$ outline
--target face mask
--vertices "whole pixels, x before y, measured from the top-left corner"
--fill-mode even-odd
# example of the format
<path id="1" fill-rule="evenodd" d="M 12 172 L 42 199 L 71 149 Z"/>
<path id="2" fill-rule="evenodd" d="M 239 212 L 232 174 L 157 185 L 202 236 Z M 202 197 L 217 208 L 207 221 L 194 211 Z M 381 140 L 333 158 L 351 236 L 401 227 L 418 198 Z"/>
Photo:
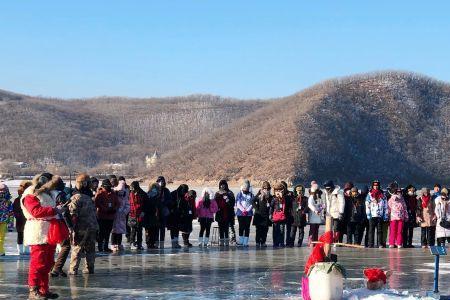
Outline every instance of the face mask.
<path id="1" fill-rule="evenodd" d="M 412 191 L 408 191 L 408 195 L 410 196 L 413 196 L 414 194 L 414 192 Z"/>

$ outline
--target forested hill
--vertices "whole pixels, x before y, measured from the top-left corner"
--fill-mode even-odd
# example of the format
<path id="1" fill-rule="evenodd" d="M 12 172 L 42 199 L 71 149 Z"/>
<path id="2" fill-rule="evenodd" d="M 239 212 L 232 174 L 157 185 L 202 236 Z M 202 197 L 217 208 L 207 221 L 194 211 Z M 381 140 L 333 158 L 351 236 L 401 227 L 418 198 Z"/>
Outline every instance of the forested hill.
<path id="1" fill-rule="evenodd" d="M 3 138 L 3 144 L 0 150 L 0 158 L 4 161 L 23 161 L 38 169 L 47 163 L 62 165 L 64 170 L 80 170 L 98 167 L 111 163 L 119 163 L 129 165 L 133 169 L 128 171 L 144 172 L 144 156 L 156 152 L 163 154 L 178 149 L 206 133 L 213 131 L 257 110 L 266 104 L 262 101 L 242 101 L 207 95 L 195 95 L 184 97 L 140 99 L 109 97 L 78 100 L 63 100 L 32 97 L 0 91 L 0 132 Z"/>
<path id="2" fill-rule="evenodd" d="M 202 95 L 165 99 L 102 98 L 79 100 L 63 100 L 32 97 L 0 91 L 0 132 L 3 139 L 0 154 L 2 161 L 24 161 L 36 169 L 48 168 L 49 162 L 59 164 L 59 172 L 70 169 L 97 172 L 111 172 L 104 167 L 114 162 L 126 165 L 126 169 L 117 172 L 153 177 L 162 174 L 172 180 L 213 181 L 223 178 L 234 180 L 249 178 L 256 180 L 287 180 L 293 182 L 330 178 L 341 182 L 347 180 L 366 182 L 375 178 L 386 181 L 395 179 L 404 182 L 450 182 L 450 170 L 447 166 L 450 159 L 449 143 L 450 113 L 450 85 L 421 75 L 402 72 L 379 72 L 325 81 L 288 97 L 263 101 L 245 101 Z M 144 156 L 156 151 L 162 156 L 149 168 L 145 167 Z"/>

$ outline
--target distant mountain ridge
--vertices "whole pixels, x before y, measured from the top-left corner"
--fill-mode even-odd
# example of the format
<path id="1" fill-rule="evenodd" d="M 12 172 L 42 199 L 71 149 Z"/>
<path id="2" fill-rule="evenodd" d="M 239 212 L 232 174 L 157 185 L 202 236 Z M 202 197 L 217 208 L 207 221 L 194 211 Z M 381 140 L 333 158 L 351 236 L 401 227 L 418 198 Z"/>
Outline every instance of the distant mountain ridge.
<path id="1" fill-rule="evenodd" d="M 266 101 L 223 99 L 215 96 L 199 95 L 169 99 L 127 99 L 103 97 L 99 99 L 67 100 L 36 98 L 0 91 L 0 114 L 2 118 L 0 132 L 6 141 L 0 151 L 0 158 L 23 161 L 38 165 L 37 161 L 47 157 L 62 163 L 62 167 L 80 170 L 100 171 L 105 163 L 118 162 L 128 164 L 128 172 L 149 177 L 163 174 L 171 180 L 214 181 L 224 178 L 237 181 L 243 178 L 257 180 L 286 180 L 293 182 L 330 178 L 341 182 L 348 180 L 366 182 L 375 178 L 385 181 L 396 180 L 403 182 L 450 182 L 450 171 L 447 167 L 450 157 L 447 147 L 450 129 L 450 84 L 417 74 L 404 72 L 378 72 L 325 81 L 291 96 Z M 150 169 L 144 167 L 144 156 L 156 150 L 162 155 Z"/>

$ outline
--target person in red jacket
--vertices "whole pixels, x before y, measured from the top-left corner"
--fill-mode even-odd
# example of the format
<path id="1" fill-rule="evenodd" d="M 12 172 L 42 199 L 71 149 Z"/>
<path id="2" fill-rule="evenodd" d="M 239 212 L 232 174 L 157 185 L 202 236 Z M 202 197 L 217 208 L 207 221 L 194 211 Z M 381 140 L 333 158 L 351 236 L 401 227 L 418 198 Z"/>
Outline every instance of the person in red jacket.
<path id="1" fill-rule="evenodd" d="M 112 251 L 108 246 L 109 241 L 111 233 L 116 212 L 120 206 L 117 196 L 112 189 L 112 185 L 109 179 L 104 179 L 101 186 L 96 195 L 94 200 L 97 211 L 97 217 L 99 226 L 98 245 L 98 251 L 101 252 L 111 253 Z"/>
<path id="2" fill-rule="evenodd" d="M 22 196 L 21 205 L 25 218 L 27 219 L 24 230 L 24 244 L 31 246 L 31 252 L 28 281 L 29 287 L 29 299 L 54 299 L 58 298 L 58 294 L 49 291 L 49 273 L 53 266 L 56 244 L 68 238 L 68 229 L 60 218 L 62 210 L 62 208 L 56 206 L 56 200 L 51 196 L 51 192 L 55 189 L 60 177 L 49 173 L 44 173 L 36 176 L 32 181 L 32 185 L 25 190 Z"/>
<path id="3" fill-rule="evenodd" d="M 141 188 L 138 181 L 133 181 L 130 186 L 129 202 L 130 206 L 130 210 L 128 218 L 128 226 L 130 226 L 130 248 L 133 250 L 143 250 L 142 243 L 142 234 L 144 222 L 144 217 L 145 213 L 144 206 L 148 203 L 149 199 L 147 195 Z"/>

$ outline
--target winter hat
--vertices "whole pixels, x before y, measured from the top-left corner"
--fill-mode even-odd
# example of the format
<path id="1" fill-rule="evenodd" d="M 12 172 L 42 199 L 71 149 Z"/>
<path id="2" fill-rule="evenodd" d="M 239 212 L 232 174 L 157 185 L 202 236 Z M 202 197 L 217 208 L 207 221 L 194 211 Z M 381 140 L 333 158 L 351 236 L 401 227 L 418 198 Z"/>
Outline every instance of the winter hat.
<path id="1" fill-rule="evenodd" d="M 351 190 L 351 192 L 358 192 L 358 188 L 356 187 L 352 187 Z"/>
<path id="2" fill-rule="evenodd" d="M 102 187 L 112 187 L 112 185 L 109 179 L 104 179 L 101 184 Z"/>
<path id="3" fill-rule="evenodd" d="M 334 184 L 332 180 L 328 180 L 323 184 L 324 188 L 334 188 Z"/>
<path id="4" fill-rule="evenodd" d="M 281 183 L 276 183 L 273 188 L 274 188 L 274 191 L 281 191 L 279 190 L 283 191 L 285 190 L 285 186 L 280 182 Z"/>
<path id="5" fill-rule="evenodd" d="M 355 185 L 351 182 L 346 182 L 348 183 L 345 183 L 344 187 L 344 191 L 347 190 L 351 190 L 354 186 Z"/>
<path id="6" fill-rule="evenodd" d="M 157 183 L 162 182 L 166 182 L 165 178 L 163 176 L 159 176 L 156 181 Z"/>
<path id="7" fill-rule="evenodd" d="M 444 193 L 447 197 L 448 193 L 448 189 L 446 188 L 442 188 L 441 193 L 441 195 L 444 195 Z"/>
<path id="8" fill-rule="evenodd" d="M 369 269 L 364 269 L 363 272 L 364 276 L 367 278 L 368 282 L 373 282 L 382 281 L 385 285 L 386 283 L 387 277 L 385 272 L 382 270 L 378 268 L 373 268 Z"/>
<path id="9" fill-rule="evenodd" d="M 270 191 L 271 188 L 270 183 L 268 181 L 264 181 L 262 184 L 262 189 L 269 189 Z"/>
<path id="10" fill-rule="evenodd" d="M 371 187 L 373 188 L 373 187 L 376 183 L 380 188 L 381 186 L 380 181 L 378 180 L 374 180 L 372 183 Z"/>

